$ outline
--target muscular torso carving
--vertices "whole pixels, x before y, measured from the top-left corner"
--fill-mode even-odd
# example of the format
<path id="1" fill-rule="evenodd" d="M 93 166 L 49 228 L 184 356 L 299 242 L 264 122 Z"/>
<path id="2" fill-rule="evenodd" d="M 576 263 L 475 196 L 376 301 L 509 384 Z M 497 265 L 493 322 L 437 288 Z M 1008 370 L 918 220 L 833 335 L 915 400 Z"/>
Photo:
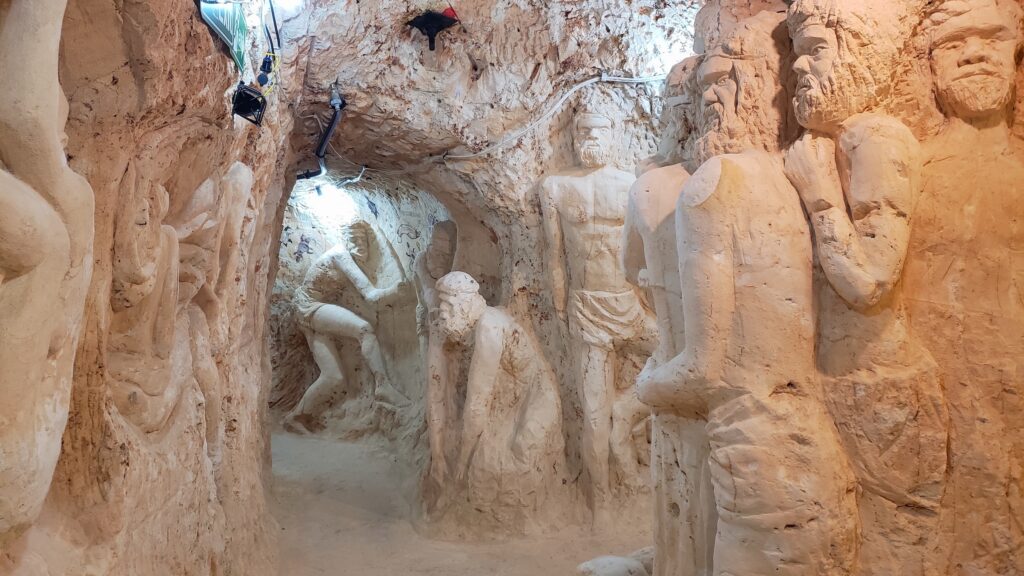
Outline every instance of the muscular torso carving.
<path id="1" fill-rule="evenodd" d="M 617 348 L 626 343 L 640 343 L 642 348 L 652 349 L 655 338 L 653 322 L 635 287 L 628 282 L 621 267 L 622 234 L 631 175 L 608 165 L 610 152 L 604 146 L 612 124 L 606 117 L 581 112 L 575 119 L 574 143 L 581 167 L 544 178 L 539 185 L 547 244 L 545 264 L 549 271 L 555 307 L 561 318 L 568 320 L 576 378 L 584 411 L 583 460 L 589 478 L 590 500 L 597 521 L 601 523 L 607 513 L 611 497 L 611 458 L 617 462 L 627 485 L 640 489 L 644 484 L 630 436 L 635 424 L 647 416 L 650 411 L 638 401 L 629 386 L 617 386 Z"/>

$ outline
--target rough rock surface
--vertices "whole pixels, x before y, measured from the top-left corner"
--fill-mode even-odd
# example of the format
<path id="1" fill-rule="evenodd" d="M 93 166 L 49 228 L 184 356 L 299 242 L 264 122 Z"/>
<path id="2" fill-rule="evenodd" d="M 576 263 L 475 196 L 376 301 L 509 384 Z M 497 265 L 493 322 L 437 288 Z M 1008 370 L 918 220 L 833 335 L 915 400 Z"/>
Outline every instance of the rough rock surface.
<path id="1" fill-rule="evenodd" d="M 299 106 L 307 138 L 296 147 L 308 146 L 325 122 L 327 87 L 336 80 L 349 103 L 332 145 L 339 154 L 327 157 L 338 172 L 352 174 L 361 163 L 431 194 L 445 206 L 459 230 L 455 268 L 475 277 L 489 304 L 506 306 L 514 316 L 529 320 L 557 374 L 561 390 L 570 482 L 580 487 L 582 416 L 572 354 L 563 344 L 568 328 L 555 312 L 543 255 L 545 244 L 537 186 L 542 177 L 574 165 L 570 126 L 575 109 L 585 106 L 613 118 L 614 150 L 608 151 L 616 167 L 629 171 L 654 148 L 655 117 L 662 106 L 660 80 L 637 84 L 599 83 L 585 87 L 562 104 L 549 119 L 540 116 L 576 84 L 602 74 L 637 77 L 661 74 L 690 50 L 695 3 L 636 2 L 627 8 L 611 3 L 486 1 L 455 6 L 463 23 L 439 35 L 436 52 L 429 52 L 423 35 L 403 25 L 416 13 L 437 3 L 314 3 L 308 14 L 287 24 L 288 34 L 308 34 L 301 41 L 308 62 L 305 91 Z M 504 148 L 474 159 L 456 159 L 499 142 L 539 118 L 537 128 Z M 639 352 L 628 356 L 617 378 L 628 387 L 647 356 Z M 639 528 L 647 525 L 640 508 L 628 504 L 628 522 Z"/>
<path id="2" fill-rule="evenodd" d="M 777 0 L 709 0 L 695 16 L 696 2 L 487 0 L 456 5 L 464 24 L 442 34 L 435 52 L 404 22 L 435 2 L 310 1 L 282 19 L 286 41 L 279 85 L 262 129 L 230 116 L 227 103 L 238 74 L 226 52 L 186 1 L 0 0 L 0 109 L 0 355 L 0 457 L 0 573 L 24 575 L 270 574 L 275 532 L 264 501 L 271 364 L 266 329 L 292 174 L 306 160 L 319 129 L 329 85 L 336 81 L 350 104 L 334 143 L 333 171 L 349 174 L 365 163 L 403 189 L 438 201 L 410 219 L 445 213 L 459 225 L 457 268 L 477 278 L 488 301 L 529 322 L 560 382 L 570 482 L 580 477 L 582 411 L 562 324 L 547 286 L 538 181 L 571 165 L 570 111 L 585 103 L 612 118 L 618 141 L 615 164 L 626 171 L 655 150 L 660 84 L 599 83 L 586 87 L 531 132 L 497 152 L 471 156 L 529 124 L 577 83 L 603 72 L 632 77 L 664 72 L 694 48 L 751 64 L 743 35 L 751 16 L 777 19 L 804 71 L 777 86 L 795 93 L 763 105 L 811 130 L 799 139 L 784 129 L 770 147 L 707 163 L 685 186 L 683 219 L 734 233 L 743 195 L 768 182 L 791 225 L 805 209 L 810 220 L 792 235 L 769 230 L 764 218 L 735 244 L 749 250 L 729 263 L 755 267 L 766 283 L 731 274 L 728 285 L 741 291 L 792 285 L 799 299 L 772 293 L 776 305 L 800 305 L 798 344 L 816 355 L 815 372 L 765 388 L 764 400 L 798 411 L 801 419 L 748 402 L 739 407 L 739 433 L 791 452 L 757 452 L 727 433 L 722 411 L 687 405 L 686 418 L 714 419 L 713 493 L 723 525 L 722 559 L 694 556 L 740 573 L 770 561 L 823 574 L 1017 574 L 1024 571 L 1024 429 L 1021 425 L 1022 303 L 1024 104 L 1020 2 L 1013 0 L 796 0 L 789 9 Z M 753 79 L 737 67 L 699 69 L 688 107 L 696 131 L 724 128 L 722 142 L 700 142 L 703 152 L 742 152 L 770 115 L 731 126 L 713 120 L 712 100 L 740 106 Z M 751 391 L 741 371 L 781 378 L 788 366 L 751 364 L 788 324 L 758 324 L 760 298 L 750 297 L 740 319 L 699 343 L 730 348 L 725 381 Z M 745 522 L 762 511 L 749 496 L 778 490 L 807 508 L 810 490 L 828 491 L 827 514 Z M 800 278 L 773 276 L 772 233 L 784 236 Z M 309 362 L 281 352 L 282 399 L 309 370 Z M 668 495 L 657 522 L 686 523 L 686 496 Z M 701 307 L 706 289 L 683 287 L 690 320 L 723 306 Z M 414 467 L 424 452 L 417 424 L 402 428 Z M 661 381 L 676 385 L 695 371 L 665 372 Z M 297 345 L 278 321 L 272 328 L 284 347 Z M 810 457 L 831 462 L 826 479 Z M 744 428 L 753 413 L 773 422 Z M 787 547 L 786 533 L 813 535 Z M 621 530 L 646 518 L 617 517 Z M 59 190 L 82 192 L 67 206 Z M 689 239 L 717 241 L 729 235 L 715 233 Z M 406 358 L 409 379 L 422 378 Z M 61 89 L 69 105 L 64 126 Z"/>
<path id="3" fill-rule="evenodd" d="M 291 119 L 286 113 L 287 91 L 278 91 L 261 129 L 230 115 L 230 96 L 238 71 L 191 3 L 70 1 L 64 14 L 59 67 L 60 81 L 70 105 L 66 150 L 71 168 L 86 178 L 96 196 L 93 272 L 87 295 L 61 456 L 41 515 L 33 527 L 0 550 L 0 573 L 25 575 L 271 574 L 275 551 L 273 521 L 265 510 L 264 479 L 268 464 L 265 414 L 269 377 L 264 334 L 276 212 L 283 189 Z M 15 0 L 0 6 L 0 24 L 18 26 L 3 19 L 29 3 Z M 37 3 L 59 27 L 62 11 L 57 2 Z M 61 98 L 57 91 L 30 96 L 45 101 Z M 19 86 L 19 76 L 5 68 L 11 85 Z"/>

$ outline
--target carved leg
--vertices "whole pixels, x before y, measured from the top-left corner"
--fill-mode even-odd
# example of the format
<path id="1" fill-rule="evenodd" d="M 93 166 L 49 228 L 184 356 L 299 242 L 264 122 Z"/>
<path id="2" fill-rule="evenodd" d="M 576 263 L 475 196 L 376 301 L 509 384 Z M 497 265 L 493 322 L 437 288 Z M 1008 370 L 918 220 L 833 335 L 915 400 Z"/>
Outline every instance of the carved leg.
<path id="1" fill-rule="evenodd" d="M 426 348 L 428 375 L 426 395 L 427 399 L 427 424 L 429 437 L 431 461 L 430 466 L 430 477 L 439 487 L 443 485 L 448 474 L 445 442 L 446 430 L 449 425 L 449 389 L 451 381 L 448 377 L 447 359 L 443 350 L 443 336 L 432 328 Z"/>
<path id="2" fill-rule="evenodd" d="M 705 423 L 670 413 L 655 414 L 652 419 L 652 475 L 654 479 L 655 519 L 655 573 L 651 576 L 695 576 L 709 574 L 712 567 L 717 516 L 708 463 L 709 448 Z"/>
<path id="3" fill-rule="evenodd" d="M 608 513 L 608 505 L 610 498 L 610 485 L 609 462 L 612 409 L 611 400 L 614 383 L 610 351 L 600 347 L 583 343 L 580 348 L 579 371 L 582 407 L 584 415 L 582 439 L 582 454 L 584 465 L 590 476 L 592 503 L 596 525 L 604 525 L 604 518 Z"/>
<path id="4" fill-rule="evenodd" d="M 325 409 L 333 403 L 335 395 L 341 390 L 344 383 L 344 376 L 343 365 L 335 344 L 331 335 L 315 332 L 311 332 L 307 337 L 314 358 L 320 370 L 320 375 L 306 391 L 298 404 L 285 418 L 286 425 L 301 431 L 308 430 L 306 423 L 319 417 Z"/>
<path id="5" fill-rule="evenodd" d="M 359 342 L 363 358 L 374 380 L 373 397 L 382 401 L 396 405 L 401 405 L 409 401 L 392 386 L 388 377 L 381 347 L 372 327 L 367 321 L 351 311 L 339 306 L 327 304 L 320 307 L 315 313 L 311 323 L 314 330 L 318 333 L 330 335 L 336 338 L 353 338 Z"/>
<path id="6" fill-rule="evenodd" d="M 621 472 L 627 485 L 639 490 L 647 486 L 640 467 L 636 448 L 633 438 L 634 428 L 650 414 L 650 408 L 639 401 L 635 391 L 635 386 L 619 392 L 613 408 L 610 443 L 611 454 L 618 463 Z"/>
<path id="7" fill-rule="evenodd" d="M 374 398 L 385 403 L 398 406 L 408 404 L 408 399 L 393 386 L 387 374 L 383 354 L 377 337 L 368 323 L 364 323 L 360 330 L 358 339 L 360 343 L 362 354 L 373 376 L 375 385 L 374 392 Z"/>

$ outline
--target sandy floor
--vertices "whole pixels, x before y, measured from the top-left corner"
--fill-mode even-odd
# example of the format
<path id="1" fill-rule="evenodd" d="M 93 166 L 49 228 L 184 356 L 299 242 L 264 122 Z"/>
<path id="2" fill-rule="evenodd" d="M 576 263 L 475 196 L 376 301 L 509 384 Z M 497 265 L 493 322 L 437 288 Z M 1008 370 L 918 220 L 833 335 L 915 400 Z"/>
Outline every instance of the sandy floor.
<path id="1" fill-rule="evenodd" d="M 649 544 L 649 538 L 622 536 L 598 538 L 570 529 L 548 539 L 495 544 L 463 544 L 427 540 L 415 532 L 407 520 L 407 505 L 402 496 L 401 473 L 393 457 L 368 446 L 280 432 L 273 435 L 274 507 L 280 527 L 281 560 L 279 574 L 286 576 L 573 576 L 576 564 L 602 554 L 629 552 Z"/>

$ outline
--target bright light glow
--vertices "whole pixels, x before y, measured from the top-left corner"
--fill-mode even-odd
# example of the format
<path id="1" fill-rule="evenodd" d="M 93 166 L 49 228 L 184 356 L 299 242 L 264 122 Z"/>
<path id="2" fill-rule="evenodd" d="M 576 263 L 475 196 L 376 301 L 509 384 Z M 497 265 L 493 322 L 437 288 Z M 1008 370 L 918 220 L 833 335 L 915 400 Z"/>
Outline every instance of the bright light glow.
<path id="1" fill-rule="evenodd" d="M 681 49 L 674 49 L 663 53 L 659 55 L 657 64 L 659 72 L 668 74 L 674 66 L 692 54 L 692 51 L 689 51 Z"/>
<path id="2" fill-rule="evenodd" d="M 316 219 L 327 230 L 338 229 L 356 220 L 360 213 L 359 208 L 349 191 L 334 186 L 321 177 L 297 185 L 292 194 L 291 203 L 297 206 L 300 212 L 307 214 Z"/>
<path id="3" fill-rule="evenodd" d="M 688 44 L 661 39 L 654 39 L 653 44 L 654 60 L 652 64 L 658 74 L 667 74 L 671 71 L 672 67 L 693 54 L 692 48 Z"/>
<path id="4" fill-rule="evenodd" d="M 279 24 L 282 23 L 281 20 L 292 17 L 302 10 L 303 6 L 303 0 L 273 0 L 275 10 L 279 19 Z"/>

